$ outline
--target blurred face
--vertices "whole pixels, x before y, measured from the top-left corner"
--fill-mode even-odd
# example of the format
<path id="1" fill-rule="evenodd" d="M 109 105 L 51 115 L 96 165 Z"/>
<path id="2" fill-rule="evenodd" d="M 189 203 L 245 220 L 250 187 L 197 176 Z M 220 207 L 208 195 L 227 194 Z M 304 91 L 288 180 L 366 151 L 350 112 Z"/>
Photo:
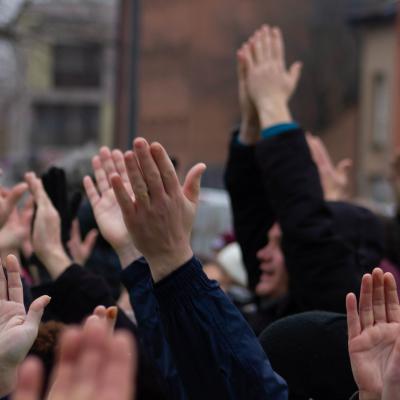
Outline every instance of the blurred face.
<path id="1" fill-rule="evenodd" d="M 256 294 L 261 297 L 279 297 L 287 293 L 288 289 L 288 276 L 283 253 L 281 249 L 281 238 L 282 234 L 278 224 L 274 224 L 268 233 L 268 244 L 257 252 L 257 256 L 260 261 L 260 266 L 261 274 L 259 282 L 256 287 Z"/>

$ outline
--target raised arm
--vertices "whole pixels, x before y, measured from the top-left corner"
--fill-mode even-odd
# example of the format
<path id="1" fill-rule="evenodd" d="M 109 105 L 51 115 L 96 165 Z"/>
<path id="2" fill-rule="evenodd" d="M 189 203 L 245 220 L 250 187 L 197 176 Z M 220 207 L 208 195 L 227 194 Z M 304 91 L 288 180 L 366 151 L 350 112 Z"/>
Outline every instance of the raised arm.
<path id="1" fill-rule="evenodd" d="M 126 225 L 136 246 L 147 259 L 155 283 L 162 319 L 175 361 L 189 399 L 217 398 L 245 399 L 252 398 L 283 399 L 287 397 L 286 385 L 282 379 L 274 373 L 257 339 L 238 311 L 214 282 L 209 281 L 202 271 L 199 262 L 194 258 L 190 243 L 190 236 L 199 196 L 201 176 L 205 169 L 205 164 L 198 164 L 189 171 L 183 187 L 179 182 L 172 164 L 163 147 L 157 143 L 150 145 L 142 138 L 135 140 L 135 152 L 128 152 L 124 157 L 135 198 L 134 202 L 127 191 L 121 178 L 116 174 L 110 178 L 123 214 Z"/>
<path id="2" fill-rule="evenodd" d="M 89 176 L 84 178 L 84 185 L 98 225 L 103 236 L 110 244 L 118 255 L 123 269 L 122 280 L 129 293 L 130 299 L 138 324 L 138 333 L 147 352 L 160 371 L 168 386 L 172 399 L 184 399 L 185 397 L 182 385 L 174 364 L 161 322 L 158 306 L 153 290 L 153 284 L 149 268 L 145 260 L 140 260 L 141 254 L 136 248 L 124 222 L 122 213 L 110 183 L 110 178 L 113 174 L 117 174 L 124 184 L 127 191 L 133 202 L 135 197 L 131 187 L 125 166 L 123 154 L 118 150 L 111 150 L 104 146 L 92 161 L 96 185 Z"/>
<path id="3" fill-rule="evenodd" d="M 49 309 L 57 315 L 64 323 L 79 323 L 93 312 L 94 308 L 99 305 L 114 306 L 115 302 L 111 295 L 110 291 L 103 279 L 78 265 L 73 263 L 65 251 L 61 239 L 61 224 L 60 217 L 46 193 L 41 181 L 32 173 L 28 173 L 26 178 L 37 208 L 33 226 L 32 243 L 36 255 L 48 271 L 54 281 L 44 290 L 51 295 L 53 300 Z M 124 327 L 135 332 L 134 324 L 120 311 L 117 317 L 117 327 Z M 32 289 L 32 293 L 42 293 L 42 287 Z"/>
<path id="4" fill-rule="evenodd" d="M 343 299 L 348 291 L 357 291 L 362 269 L 358 264 L 356 251 L 349 242 L 346 242 L 337 227 L 332 213 L 325 201 L 318 171 L 313 161 L 302 129 L 294 122 L 289 109 L 289 101 L 296 87 L 300 74 L 301 64 L 295 63 L 287 70 L 285 63 L 283 39 L 280 30 L 276 28 L 263 27 L 249 44 L 254 49 L 247 60 L 249 71 L 247 81 L 249 92 L 257 108 L 261 123 L 261 139 L 256 146 L 256 158 L 263 177 L 262 182 L 266 187 L 283 234 L 283 248 L 289 275 L 291 297 L 297 302 L 297 307 L 302 310 L 319 309 L 340 312 L 344 311 Z"/>
<path id="5" fill-rule="evenodd" d="M 349 188 L 350 180 L 349 173 L 352 166 L 352 160 L 347 158 L 342 160 L 336 165 L 334 165 L 327 149 L 321 139 L 307 132 L 306 138 L 313 160 L 317 166 L 324 194 L 325 200 L 330 201 L 344 201 L 348 199 L 349 195 Z"/>
<path id="6" fill-rule="evenodd" d="M 237 52 L 238 87 L 241 116 L 241 122 L 239 131 L 234 132 L 229 148 L 229 155 L 225 172 L 225 185 L 228 191 L 231 202 L 235 235 L 241 248 L 243 259 L 248 275 L 250 288 L 254 289 L 258 282 L 260 274 L 259 263 L 256 254 L 259 249 L 265 246 L 267 239 L 267 233 L 276 219 L 270 205 L 265 188 L 261 183 L 262 177 L 255 158 L 255 144 L 260 140 L 260 124 L 256 108 L 249 96 L 246 82 L 248 70 L 245 60 L 251 50 L 246 43 Z"/>

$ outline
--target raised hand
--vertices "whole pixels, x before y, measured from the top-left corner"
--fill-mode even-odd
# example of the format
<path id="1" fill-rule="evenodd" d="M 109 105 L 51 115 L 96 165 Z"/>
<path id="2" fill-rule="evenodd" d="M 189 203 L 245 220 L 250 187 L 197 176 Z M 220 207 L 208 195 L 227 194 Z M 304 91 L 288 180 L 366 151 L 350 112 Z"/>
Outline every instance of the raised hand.
<path id="1" fill-rule="evenodd" d="M 393 377 L 396 377 L 398 386 L 400 382 L 399 349 L 400 345 L 395 343 L 400 336 L 400 308 L 395 279 L 391 273 L 383 273 L 382 269 L 376 268 L 373 273 L 364 275 L 361 286 L 359 305 L 359 310 L 357 310 L 357 300 L 354 294 L 349 294 L 346 299 L 349 345 L 349 353 L 354 377 L 360 392 L 360 399 L 381 399 L 383 387 L 388 384 L 393 385 Z M 390 399 L 395 400 L 396 396 Z"/>
<path id="2" fill-rule="evenodd" d="M 61 238 L 61 222 L 60 217 L 44 189 L 42 182 L 34 173 L 27 173 L 25 177 L 36 206 L 36 211 L 32 235 L 32 244 L 35 254 L 44 265 L 54 280 L 64 272 L 67 267 L 72 264 L 64 249 Z"/>
<path id="3" fill-rule="evenodd" d="M 140 253 L 136 250 L 129 233 L 125 225 L 120 206 L 117 201 L 109 179 L 112 174 L 118 174 L 125 186 L 127 192 L 133 201 L 134 196 L 125 167 L 124 158 L 121 151 L 115 150 L 111 153 L 107 147 L 101 147 L 99 155 L 92 158 L 92 163 L 97 186 L 94 184 L 92 179 L 88 175 L 84 179 L 84 185 L 86 193 L 92 207 L 97 224 L 103 237 L 107 240 L 117 253 L 124 268 L 136 259 L 140 257 Z"/>
<path id="4" fill-rule="evenodd" d="M 260 121 L 261 128 L 266 128 L 277 123 L 288 122 L 292 120 L 288 107 L 288 103 L 296 88 L 301 74 L 302 64 L 298 62 L 294 63 L 289 69 L 286 68 L 284 43 L 281 32 L 279 28 L 273 28 L 265 25 L 257 31 L 241 49 L 242 57 L 246 66 L 247 76 L 247 89 L 250 97 L 257 109 Z"/>
<path id="5" fill-rule="evenodd" d="M 237 53 L 237 64 L 238 86 L 239 101 L 241 112 L 241 123 L 239 137 L 241 143 L 249 145 L 254 144 L 260 139 L 260 125 L 257 110 L 249 95 L 246 81 L 247 77 L 246 56 L 245 52 L 249 50 L 242 46 Z"/>
<path id="6" fill-rule="evenodd" d="M 103 306 L 99 306 L 94 310 L 93 314 L 106 324 L 108 332 L 111 334 L 115 331 L 114 330 L 118 314 L 118 308 L 115 306 L 111 306 L 107 308 Z"/>
<path id="7" fill-rule="evenodd" d="M 47 296 L 43 296 L 35 300 L 30 307 L 28 313 L 26 313 L 23 301 L 23 290 L 19 272 L 20 268 L 18 261 L 15 256 L 11 255 L 6 258 L 5 266 L 7 277 L 4 273 L 3 267 L 0 263 L 0 396 L 3 396 L 11 392 L 16 382 L 16 370 L 19 364 L 23 361 L 37 336 L 39 325 L 44 309 L 51 299 Z"/>
<path id="8" fill-rule="evenodd" d="M 6 189 L 0 186 L 0 229 L 5 224 L 20 199 L 27 189 L 26 183 L 19 183 L 10 189 Z"/>
<path id="9" fill-rule="evenodd" d="M 112 399 L 125 400 L 135 399 L 136 387 L 135 377 L 137 368 L 137 351 L 132 338 L 128 333 L 119 332 L 114 335 L 108 333 L 106 324 L 95 316 L 88 318 L 83 328 L 67 328 L 60 340 L 58 363 L 54 370 L 52 382 L 54 381 L 46 400 L 108 400 Z M 40 400 L 41 382 L 44 378 L 40 361 L 31 358 L 24 363 L 20 370 L 17 388 L 12 398 L 14 400 Z"/>
<path id="10" fill-rule="evenodd" d="M 126 226 L 138 250 L 142 253 L 149 263 L 154 281 L 158 281 L 165 277 L 189 260 L 193 255 L 190 243 L 190 237 L 199 197 L 201 176 L 205 170 L 205 164 L 197 164 L 188 172 L 184 185 L 181 186 L 172 163 L 164 148 L 158 143 L 149 144 L 142 138 L 137 138 L 134 143 L 135 152 L 130 151 L 125 154 L 125 162 L 129 179 L 135 198 L 131 196 L 122 177 L 116 174 L 111 176 L 111 182 L 121 208 Z"/>
<path id="11" fill-rule="evenodd" d="M 306 139 L 314 161 L 318 168 L 325 199 L 329 201 L 342 201 L 348 198 L 350 180 L 349 173 L 352 166 L 352 161 L 349 159 L 343 159 L 335 166 L 333 163 L 327 150 L 321 139 L 308 133 Z"/>
<path id="12" fill-rule="evenodd" d="M 29 231 L 30 225 L 26 226 L 22 220 L 21 221 L 21 216 L 16 208 L 15 208 L 10 215 L 7 221 L 4 226 L 0 230 L 0 253 L 4 255 L 4 251 L 11 253 L 16 254 L 21 247 L 25 240 L 29 235 Z"/>
<path id="13" fill-rule="evenodd" d="M 71 256 L 75 262 L 83 266 L 84 266 L 91 254 L 95 245 L 98 235 L 98 231 L 95 229 L 93 229 L 87 233 L 86 237 L 82 240 L 80 229 L 79 220 L 75 219 L 72 223 L 70 238 L 71 239 L 67 242 L 67 246 Z"/>

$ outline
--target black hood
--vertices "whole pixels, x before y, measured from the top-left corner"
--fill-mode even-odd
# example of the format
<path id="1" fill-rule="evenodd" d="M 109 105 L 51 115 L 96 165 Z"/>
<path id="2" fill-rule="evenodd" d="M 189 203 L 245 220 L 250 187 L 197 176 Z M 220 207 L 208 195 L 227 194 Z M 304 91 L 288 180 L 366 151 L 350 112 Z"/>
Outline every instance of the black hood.
<path id="1" fill-rule="evenodd" d="M 356 253 L 358 264 L 364 272 L 368 272 L 379 265 L 383 257 L 384 251 L 384 229 L 381 221 L 374 213 L 367 209 L 350 203 L 342 202 L 329 202 L 328 206 L 333 216 L 335 231 L 340 233 L 344 241 L 353 247 Z"/>

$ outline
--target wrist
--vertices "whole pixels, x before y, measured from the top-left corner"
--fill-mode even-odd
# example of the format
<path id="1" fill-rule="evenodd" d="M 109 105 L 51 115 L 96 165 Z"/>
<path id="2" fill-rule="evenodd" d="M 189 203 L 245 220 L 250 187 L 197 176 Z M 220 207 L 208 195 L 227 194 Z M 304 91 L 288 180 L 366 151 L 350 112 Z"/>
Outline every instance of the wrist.
<path id="1" fill-rule="evenodd" d="M 129 245 L 114 248 L 114 249 L 118 256 L 122 269 L 124 269 L 127 267 L 133 262 L 141 257 L 142 255 L 134 246 L 131 242 Z"/>
<path id="2" fill-rule="evenodd" d="M 150 268 L 153 280 L 156 283 L 162 280 L 185 264 L 189 260 L 193 257 L 193 252 L 189 245 L 189 247 L 185 248 L 180 251 L 176 251 L 170 254 L 165 254 L 161 256 L 149 257 L 145 256 Z"/>
<path id="3" fill-rule="evenodd" d="M 285 123 L 289 123 L 293 121 L 292 117 L 287 104 L 285 101 L 277 101 L 273 102 L 269 101 L 259 102 L 258 109 L 259 117 L 260 121 L 261 129 L 265 129 L 278 124 Z"/>
<path id="4" fill-rule="evenodd" d="M 4 397 L 10 394 L 15 388 L 15 387 L 17 380 L 17 367 L 19 366 L 11 366 L 9 367 L 4 366 L 0 367 L 0 397 Z"/>
<path id="5" fill-rule="evenodd" d="M 258 121 L 250 121 L 246 119 L 243 119 L 240 126 L 239 134 L 238 138 L 241 143 L 247 145 L 252 145 L 256 143 L 260 138 L 260 125 Z"/>
<path id="6" fill-rule="evenodd" d="M 361 400 L 379 400 L 381 399 L 381 395 L 376 393 L 367 392 L 363 391 L 360 390 L 359 392 L 358 399 Z"/>
<path id="7" fill-rule="evenodd" d="M 41 262 L 43 263 L 50 275 L 54 280 L 58 278 L 72 263 L 71 259 L 68 256 L 62 247 L 60 247 L 51 251 L 37 255 Z"/>

